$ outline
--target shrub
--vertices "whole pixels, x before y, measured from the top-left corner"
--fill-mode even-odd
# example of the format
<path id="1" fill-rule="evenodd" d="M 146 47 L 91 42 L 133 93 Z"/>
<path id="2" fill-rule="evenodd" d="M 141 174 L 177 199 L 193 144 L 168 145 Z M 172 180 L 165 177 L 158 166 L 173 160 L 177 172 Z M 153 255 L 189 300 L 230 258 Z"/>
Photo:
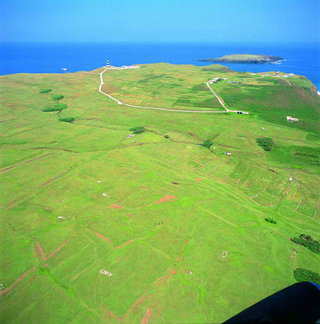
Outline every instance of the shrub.
<path id="1" fill-rule="evenodd" d="M 318 284 L 320 284 L 320 274 L 306 269 L 300 268 L 298 268 L 293 271 L 293 275 L 296 281 L 300 282 L 301 281 L 305 281 L 312 282 Z"/>
<path id="2" fill-rule="evenodd" d="M 271 151 L 273 147 L 274 144 L 272 138 L 268 137 L 260 137 L 262 138 L 257 138 L 256 142 L 257 142 L 258 145 L 262 147 L 265 151 Z"/>
<path id="3" fill-rule="evenodd" d="M 214 143 L 210 140 L 208 139 L 204 141 L 201 145 L 207 148 L 210 148 L 213 144 Z"/>
<path id="4" fill-rule="evenodd" d="M 65 117 L 63 118 L 59 118 L 59 121 L 71 123 L 76 119 L 73 117 Z"/>
<path id="5" fill-rule="evenodd" d="M 40 91 L 38 92 L 43 93 L 48 93 L 52 91 L 51 89 L 40 89 Z"/>
<path id="6" fill-rule="evenodd" d="M 61 112 L 62 110 L 67 108 L 67 105 L 63 104 L 57 104 L 53 107 L 47 108 L 42 109 L 43 112 Z"/>
<path id="7" fill-rule="evenodd" d="M 270 222 L 268 223 L 276 224 L 277 223 L 273 218 L 269 217 L 268 217 L 264 219 L 266 220 L 264 221 Z"/>
<path id="8" fill-rule="evenodd" d="M 164 138 L 168 139 L 169 137 L 169 135 L 164 135 Z"/>
<path id="9" fill-rule="evenodd" d="M 313 241 L 314 241 L 312 237 L 310 235 L 304 234 L 300 234 L 300 237 L 305 240 L 308 241 L 312 242 Z"/>
<path id="10" fill-rule="evenodd" d="M 59 108 L 55 107 L 49 107 L 51 108 L 46 108 L 42 109 L 42 112 L 54 112 L 61 111 Z"/>
<path id="11" fill-rule="evenodd" d="M 305 234 L 300 234 L 300 236 L 298 237 L 291 238 L 291 241 L 300 245 L 304 246 L 314 253 L 316 253 L 320 254 L 320 242 L 315 240 L 310 236 Z"/>
<path id="12" fill-rule="evenodd" d="M 64 96 L 62 95 L 53 95 L 52 98 L 57 101 L 58 101 L 64 98 Z"/>
<path id="13" fill-rule="evenodd" d="M 145 132 L 145 128 L 143 127 L 132 127 L 134 128 L 130 128 L 130 132 L 131 131 L 135 134 L 139 134 Z"/>

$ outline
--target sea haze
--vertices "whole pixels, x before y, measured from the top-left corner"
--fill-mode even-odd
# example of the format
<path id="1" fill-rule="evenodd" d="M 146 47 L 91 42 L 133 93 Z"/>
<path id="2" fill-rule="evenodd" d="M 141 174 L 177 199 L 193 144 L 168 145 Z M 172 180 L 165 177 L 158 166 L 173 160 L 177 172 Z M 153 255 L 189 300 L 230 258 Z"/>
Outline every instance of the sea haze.
<path id="1" fill-rule="evenodd" d="M 195 61 L 195 59 L 217 57 L 229 54 L 242 53 L 262 54 L 280 56 L 287 60 L 279 64 L 243 64 L 227 63 L 223 64 L 237 71 L 261 72 L 268 71 L 276 71 L 289 72 L 306 76 L 320 89 L 320 45 L 304 44 L 227 44 L 200 43 L 76 43 L 1 43 L 0 48 L 0 74 L 25 73 L 62 73 L 61 68 L 68 68 L 69 73 L 84 70 L 91 70 L 103 66 L 108 58 L 111 64 L 117 66 L 135 64 L 167 62 L 174 64 L 182 64 L 207 65 L 212 63 Z"/>

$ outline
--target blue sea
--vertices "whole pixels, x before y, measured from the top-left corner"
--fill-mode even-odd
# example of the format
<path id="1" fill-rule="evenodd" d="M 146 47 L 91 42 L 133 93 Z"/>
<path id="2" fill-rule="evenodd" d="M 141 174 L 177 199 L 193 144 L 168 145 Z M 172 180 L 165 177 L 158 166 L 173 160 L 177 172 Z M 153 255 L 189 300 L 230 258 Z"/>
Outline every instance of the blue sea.
<path id="1" fill-rule="evenodd" d="M 111 64 L 117 66 L 136 64 L 165 62 L 175 64 L 207 65 L 212 63 L 199 62 L 195 59 L 217 57 L 229 54 L 241 53 L 262 54 L 279 56 L 286 59 L 280 64 L 223 64 L 236 71 L 262 72 L 267 71 L 279 71 L 307 76 L 320 90 L 320 45 L 304 44 L 225 44 L 203 43 L 0 43 L 0 74 L 25 73 L 61 73 L 63 68 L 67 68 L 69 72 L 92 70 L 105 64 L 108 58 Z"/>

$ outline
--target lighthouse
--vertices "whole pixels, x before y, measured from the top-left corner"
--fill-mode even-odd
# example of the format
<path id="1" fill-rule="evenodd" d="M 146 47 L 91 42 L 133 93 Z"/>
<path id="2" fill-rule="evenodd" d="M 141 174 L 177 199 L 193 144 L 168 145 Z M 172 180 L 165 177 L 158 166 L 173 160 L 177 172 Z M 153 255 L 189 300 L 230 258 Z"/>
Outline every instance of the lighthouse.
<path id="1" fill-rule="evenodd" d="M 106 67 L 110 67 L 110 61 L 108 59 L 106 62 Z"/>

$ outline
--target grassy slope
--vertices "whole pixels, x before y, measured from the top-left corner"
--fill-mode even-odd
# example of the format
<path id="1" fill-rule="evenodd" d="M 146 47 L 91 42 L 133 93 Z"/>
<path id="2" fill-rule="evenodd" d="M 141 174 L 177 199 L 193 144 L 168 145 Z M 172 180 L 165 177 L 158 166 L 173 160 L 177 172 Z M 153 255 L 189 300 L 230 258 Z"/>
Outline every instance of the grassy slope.
<path id="1" fill-rule="evenodd" d="M 29 268 L 34 270 L 1 301 L 2 321 L 10 323 L 37 323 L 41 322 L 60 323 L 117 322 L 117 317 L 128 323 L 140 322 L 147 310 L 151 310 L 150 323 L 178 322 L 220 322 L 260 299 L 294 282 L 292 272 L 297 266 L 317 271 L 319 256 L 302 247 L 298 247 L 287 239 L 302 232 L 320 238 L 316 227 L 319 221 L 318 167 L 314 157 L 319 151 L 319 140 L 313 122 L 316 98 L 299 84 L 305 79 L 292 78 L 293 87 L 255 76 L 224 71 L 214 66 L 205 68 L 185 67 L 191 73 L 184 73 L 184 68 L 167 65 L 149 65 L 141 69 L 107 74 L 124 102 L 134 99 L 122 95 L 122 86 L 126 85 L 126 93 L 132 94 L 132 88 L 140 92 L 135 100 L 141 103 L 153 103 L 150 91 L 157 88 L 161 79 L 163 89 L 154 98 L 170 108 L 179 97 L 188 96 L 190 102 L 206 100 L 206 94 L 181 89 L 178 96 L 173 90 L 167 100 L 164 95 L 171 86 L 167 79 L 175 78 L 174 82 L 191 88 L 215 76 L 224 76 L 232 80 L 247 78 L 249 83 L 261 90 L 237 91 L 239 107 L 248 108 L 247 101 L 251 98 L 250 115 L 202 115 L 141 110 L 119 106 L 97 92 L 99 80 L 97 75 L 81 73 L 58 75 L 13 75 L 1 77 L 4 96 L 2 107 L 2 183 L 7 186 L 2 196 L 1 283 L 8 287 Z M 61 115 L 77 117 L 74 124 L 58 122 L 55 113 L 42 113 L 41 108 L 52 105 L 51 94 L 38 94 L 40 88 L 52 88 L 54 93 L 63 94 L 68 108 Z M 267 92 L 283 93 L 281 98 L 308 104 L 305 112 L 297 103 L 295 110 L 306 124 L 290 125 L 281 122 L 286 114 L 292 113 L 290 104 L 269 100 L 266 105 Z M 276 144 L 274 151 L 264 153 L 254 140 L 259 136 L 272 136 Z M 237 100 L 225 99 L 225 95 L 237 86 L 222 82 L 213 85 L 229 106 L 236 105 Z M 145 126 L 149 131 L 128 140 L 128 129 L 134 126 Z M 211 151 L 195 144 L 207 138 L 213 139 L 216 149 Z M 58 246 L 62 248 L 47 260 L 42 260 L 37 247 L 39 242 L 47 258 Z M 177 198 L 160 204 L 153 204 L 167 194 Z M 275 226 L 264 221 L 264 217 L 273 217 L 278 222 Z M 111 270 L 113 277 L 101 275 L 99 269 Z M 222 155 L 225 150 L 233 153 L 232 158 Z M 297 257 L 292 255 L 293 247 L 298 249 Z M 112 208 L 113 204 L 122 205 L 123 209 Z M 225 249 L 229 256 L 220 258 Z M 65 216 L 65 221 L 59 221 L 57 216 Z"/>
<path id="2" fill-rule="evenodd" d="M 104 91 L 129 104 L 144 106 L 169 108 L 173 109 L 202 110 L 223 110 L 217 99 L 211 93 L 205 83 L 210 80 L 211 74 L 210 72 L 201 71 L 192 65 L 171 66 L 167 64 L 157 64 L 155 65 L 142 65 L 140 69 L 116 71 L 109 71 L 104 78 L 106 83 L 103 88 Z M 170 66 L 170 74 L 165 72 Z"/>

